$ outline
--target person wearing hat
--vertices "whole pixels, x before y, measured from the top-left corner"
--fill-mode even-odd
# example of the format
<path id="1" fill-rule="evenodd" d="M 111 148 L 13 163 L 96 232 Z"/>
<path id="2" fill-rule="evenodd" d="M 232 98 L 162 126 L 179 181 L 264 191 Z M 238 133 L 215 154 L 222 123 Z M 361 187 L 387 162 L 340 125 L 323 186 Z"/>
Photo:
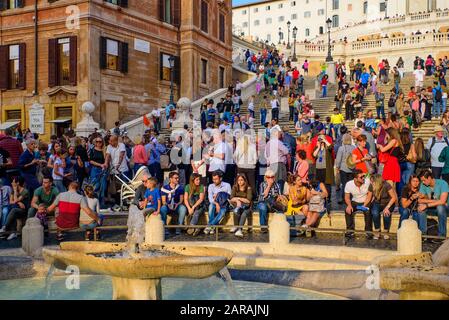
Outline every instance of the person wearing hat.
<path id="1" fill-rule="evenodd" d="M 274 171 L 268 168 L 265 173 L 264 180 L 260 185 L 259 190 L 259 202 L 257 206 L 259 213 L 260 226 L 268 226 L 268 213 L 274 211 L 278 209 L 277 202 L 279 198 L 282 193 L 279 185 L 276 181 L 276 176 Z M 265 233 L 267 229 L 260 230 Z"/>
<path id="2" fill-rule="evenodd" d="M 426 148 L 430 151 L 431 155 L 431 164 L 432 174 L 435 179 L 441 179 L 442 171 L 444 166 L 444 162 L 439 161 L 439 158 L 444 148 L 449 145 L 448 138 L 444 137 L 444 130 L 442 126 L 436 125 L 434 131 L 435 136 L 430 139 L 429 140 L 426 146 Z"/>

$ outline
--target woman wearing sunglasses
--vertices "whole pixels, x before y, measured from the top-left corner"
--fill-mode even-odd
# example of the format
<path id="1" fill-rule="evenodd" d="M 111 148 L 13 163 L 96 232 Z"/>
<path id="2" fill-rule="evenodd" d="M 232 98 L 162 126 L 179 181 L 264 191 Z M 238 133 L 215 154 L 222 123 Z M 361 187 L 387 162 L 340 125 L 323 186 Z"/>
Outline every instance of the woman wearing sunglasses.
<path id="1" fill-rule="evenodd" d="M 107 173 L 108 165 L 105 160 L 104 143 L 103 139 L 100 137 L 98 137 L 93 140 L 94 144 L 94 148 L 90 150 L 89 155 L 89 162 L 92 167 L 90 174 L 90 180 L 92 184 L 100 202 L 100 207 L 105 209 L 105 194 L 107 179 Z"/>

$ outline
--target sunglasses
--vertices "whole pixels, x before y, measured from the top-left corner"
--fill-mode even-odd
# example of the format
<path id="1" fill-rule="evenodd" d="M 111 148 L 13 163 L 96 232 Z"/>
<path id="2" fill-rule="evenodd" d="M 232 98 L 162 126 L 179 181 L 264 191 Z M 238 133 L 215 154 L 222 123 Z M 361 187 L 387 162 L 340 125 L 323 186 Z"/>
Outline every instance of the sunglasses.
<path id="1" fill-rule="evenodd" d="M 365 175 L 361 176 L 359 176 L 359 179 L 365 179 Z"/>
<path id="2" fill-rule="evenodd" d="M 142 180 L 142 183 L 146 183 L 150 180 Z"/>
<path id="3" fill-rule="evenodd" d="M 95 143 L 102 143 L 104 141 L 97 140 L 99 141 L 95 141 Z"/>
<path id="4" fill-rule="evenodd" d="M 268 178 L 268 176 L 265 178 L 270 179 L 274 179 L 276 177 L 272 176 L 269 176 Z"/>

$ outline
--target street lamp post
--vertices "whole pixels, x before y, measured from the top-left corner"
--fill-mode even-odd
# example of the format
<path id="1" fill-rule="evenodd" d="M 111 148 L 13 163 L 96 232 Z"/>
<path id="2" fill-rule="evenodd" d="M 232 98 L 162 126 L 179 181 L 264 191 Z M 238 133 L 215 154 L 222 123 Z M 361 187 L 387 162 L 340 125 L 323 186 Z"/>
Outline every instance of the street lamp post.
<path id="1" fill-rule="evenodd" d="M 173 105 L 174 105 L 174 68 L 175 60 L 174 56 L 170 56 L 168 60 L 169 60 L 170 67 L 171 71 L 171 75 L 170 92 L 170 104 Z"/>
<path id="2" fill-rule="evenodd" d="M 282 36 L 282 31 L 281 27 L 279 27 L 279 31 L 278 36 L 279 34 L 279 44 L 278 42 L 279 46 L 281 44 Z"/>
<path id="3" fill-rule="evenodd" d="M 290 40 L 290 30 L 291 22 L 289 21 L 287 22 L 288 32 L 288 38 L 287 47 L 285 48 L 290 49 L 291 49 Z"/>
<path id="4" fill-rule="evenodd" d="M 332 25 L 332 21 L 329 17 L 326 21 L 327 26 L 328 30 L 328 54 L 326 60 L 326 62 L 332 62 L 333 60 L 333 58 L 331 54 L 331 39 L 330 34 Z"/>
<path id="5" fill-rule="evenodd" d="M 293 62 L 297 62 L 296 51 L 296 40 L 298 28 L 295 26 L 293 29 L 293 56 L 292 60 Z"/>

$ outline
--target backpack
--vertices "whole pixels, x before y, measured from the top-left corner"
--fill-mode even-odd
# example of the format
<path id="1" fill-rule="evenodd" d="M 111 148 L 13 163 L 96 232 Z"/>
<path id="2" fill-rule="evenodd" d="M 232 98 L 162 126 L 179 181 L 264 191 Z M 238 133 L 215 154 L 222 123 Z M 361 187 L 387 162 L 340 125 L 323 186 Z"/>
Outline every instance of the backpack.
<path id="1" fill-rule="evenodd" d="M 393 95 L 391 96 L 390 97 L 390 98 L 388 102 L 388 107 L 390 108 L 394 108 L 395 106 L 396 101 L 396 97 L 397 96 Z"/>
<path id="2" fill-rule="evenodd" d="M 442 89 L 440 88 L 441 89 L 436 89 L 435 96 L 435 101 L 440 102 L 442 102 Z"/>
<path id="3" fill-rule="evenodd" d="M 352 152 L 348 152 L 350 153 L 347 153 L 345 160 L 346 165 L 350 170 L 354 170 L 356 166 L 355 162 L 353 160 L 352 156 Z"/>
<path id="4" fill-rule="evenodd" d="M 165 154 L 162 154 L 160 157 L 160 165 L 162 170 L 170 169 L 171 167 L 170 163 L 170 159 L 169 155 Z"/>
<path id="5" fill-rule="evenodd" d="M 432 142 L 429 150 L 431 154 L 432 151 L 432 148 L 435 146 L 436 142 L 436 138 L 434 137 L 432 137 Z M 445 144 L 446 143 L 449 147 L 449 141 L 447 137 L 444 137 Z"/>

